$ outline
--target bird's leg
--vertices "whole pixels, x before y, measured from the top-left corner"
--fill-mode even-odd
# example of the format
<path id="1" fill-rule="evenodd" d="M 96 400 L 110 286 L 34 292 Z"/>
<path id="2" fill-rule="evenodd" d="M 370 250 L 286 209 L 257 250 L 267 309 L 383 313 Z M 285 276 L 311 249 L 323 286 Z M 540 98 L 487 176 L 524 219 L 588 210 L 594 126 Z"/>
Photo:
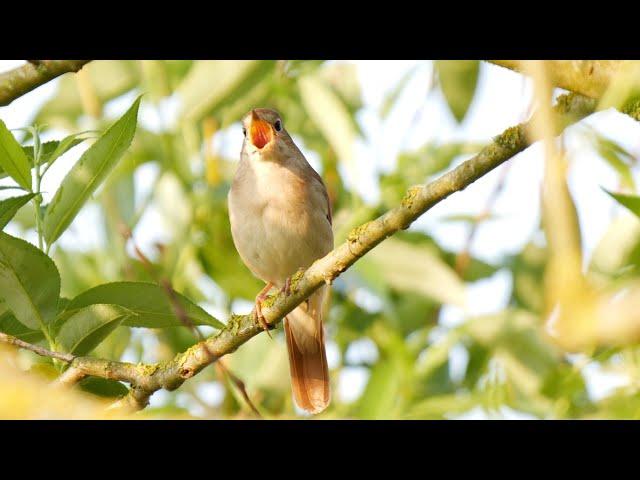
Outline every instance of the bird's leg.
<path id="1" fill-rule="evenodd" d="M 287 277 L 283 286 L 280 291 L 285 293 L 285 296 L 289 296 L 291 292 L 290 285 L 291 287 L 291 277 Z"/>
<path id="2" fill-rule="evenodd" d="M 296 275 L 300 272 L 305 270 L 303 268 L 299 268 L 297 272 L 293 275 L 289 277 L 287 277 L 283 286 L 280 290 L 280 293 L 284 292 L 285 296 L 289 296 L 291 293 L 291 285 L 292 277 Z"/>
<path id="3" fill-rule="evenodd" d="M 264 301 L 268 295 L 269 290 L 273 287 L 273 283 L 268 282 L 264 288 L 260 292 L 256 297 L 255 302 L 255 307 L 256 317 L 258 321 L 265 331 L 266 331 L 270 338 L 272 337 L 269 331 L 269 327 L 263 314 L 262 315 L 261 305 L 262 301 Z"/>

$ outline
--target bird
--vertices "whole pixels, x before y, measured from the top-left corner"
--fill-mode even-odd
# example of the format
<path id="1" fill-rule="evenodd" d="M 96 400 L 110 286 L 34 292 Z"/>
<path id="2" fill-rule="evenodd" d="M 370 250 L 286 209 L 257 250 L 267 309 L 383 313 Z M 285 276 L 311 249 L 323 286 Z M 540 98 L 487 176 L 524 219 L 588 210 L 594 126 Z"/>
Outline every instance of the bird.
<path id="1" fill-rule="evenodd" d="M 282 118 L 276 110 L 255 107 L 242 118 L 244 138 L 239 163 L 228 196 L 229 217 L 233 242 L 243 262 L 255 276 L 267 284 L 255 299 L 256 317 L 265 330 L 269 332 L 261 307 L 270 290 L 275 287 L 289 294 L 291 277 L 331 251 L 334 246 L 331 203 L 322 178 L 310 165 L 285 128 Z M 324 306 L 329 286 L 324 284 L 283 319 L 288 355 L 293 399 L 299 408 L 310 414 L 318 414 L 326 409 L 331 399 L 330 382 L 326 355 L 323 319 Z"/>

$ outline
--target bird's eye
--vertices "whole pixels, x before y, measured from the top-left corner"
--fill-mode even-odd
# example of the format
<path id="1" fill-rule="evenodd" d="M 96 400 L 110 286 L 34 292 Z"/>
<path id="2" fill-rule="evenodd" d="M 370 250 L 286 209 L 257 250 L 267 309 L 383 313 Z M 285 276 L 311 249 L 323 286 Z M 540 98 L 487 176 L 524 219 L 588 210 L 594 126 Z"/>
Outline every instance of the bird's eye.
<path id="1" fill-rule="evenodd" d="M 281 131 L 282 129 L 281 121 L 279 120 L 277 120 L 274 125 L 276 131 Z"/>
<path id="2" fill-rule="evenodd" d="M 242 129 L 243 134 L 246 138 L 246 127 L 243 126 Z"/>

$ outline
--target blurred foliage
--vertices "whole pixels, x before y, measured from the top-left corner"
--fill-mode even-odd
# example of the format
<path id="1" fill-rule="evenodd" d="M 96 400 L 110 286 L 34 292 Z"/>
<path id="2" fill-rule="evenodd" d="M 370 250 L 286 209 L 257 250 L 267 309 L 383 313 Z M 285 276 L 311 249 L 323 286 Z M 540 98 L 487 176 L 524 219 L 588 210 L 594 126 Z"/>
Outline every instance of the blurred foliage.
<path id="1" fill-rule="evenodd" d="M 72 135 L 88 130 L 102 133 L 116 122 L 119 136 L 132 136 L 131 146 L 121 145 L 122 158 L 82 157 L 90 163 L 100 163 L 95 183 L 62 211 L 71 213 L 63 219 L 48 217 L 53 233 L 45 239 L 52 243 L 85 204 L 92 205 L 96 220 L 93 226 L 103 240 L 88 248 L 73 245 L 73 225 L 51 249 L 52 266 L 41 262 L 42 251 L 20 244 L 24 262 L 41 265 L 36 273 L 42 286 L 59 271 L 58 290 L 39 290 L 34 298 L 46 314 L 58 348 L 132 362 L 165 360 L 193 344 L 197 337 L 178 322 L 156 282 L 168 278 L 194 323 L 207 335 L 219 326 L 210 314 L 222 320 L 245 310 L 263 285 L 244 267 L 231 240 L 226 199 L 240 147 L 237 129 L 241 116 L 256 106 L 276 108 L 305 152 L 315 152 L 333 204 L 336 243 L 343 241 L 350 230 L 398 204 L 410 186 L 428 181 L 484 147 L 476 142 L 426 142 L 418 149 L 400 152 L 394 169 L 379 174 L 380 202 L 368 203 L 343 183 L 343 174 L 354 169 L 354 141 L 367 141 L 357 118 L 364 105 L 356 68 L 347 62 L 299 61 L 152 61 L 93 61 L 84 68 L 84 76 L 62 76 L 55 93 L 36 113 L 34 123 L 71 136 L 40 145 L 40 164 L 45 167 L 86 138 Z M 334 401 L 321 418 L 448 419 L 478 409 L 496 416 L 505 408 L 542 418 L 640 418 L 640 353 L 634 345 L 595 350 L 577 357 L 566 355 L 549 337 L 545 329 L 544 276 L 549 255 L 536 230 L 521 250 L 491 263 L 473 256 L 462 271 L 457 267 L 458 252 L 445 249 L 423 229 L 411 228 L 378 245 L 334 284 L 326 323 L 330 349 Z M 261 334 L 225 359 L 225 366 L 245 383 L 248 394 L 266 418 L 294 418 L 285 345 L 279 329 L 273 341 Z M 146 412 L 153 416 L 249 418 L 252 414 L 236 387 L 220 370 L 210 367 L 175 392 L 165 392 Z M 603 288 L 639 274 L 640 222 L 631 216 L 614 220 L 589 262 L 587 276 Z M 474 98 L 480 70 L 479 62 L 441 61 L 435 63 L 439 87 L 455 119 L 462 123 Z M 504 310 L 481 316 L 466 312 L 455 327 L 443 321 L 443 311 L 465 306 L 468 285 L 489 279 L 499 272 L 508 275 L 512 285 Z M 617 202 L 640 214 L 633 178 L 637 160 L 615 142 L 590 132 L 594 150 L 615 170 L 626 193 L 611 193 Z M 34 207 L 34 193 L 11 194 L 0 199 L 0 226 L 10 225 L 23 238 L 34 239 L 37 210 L 52 212 L 47 205 Z M 33 343 L 48 344 L 37 324 L 23 324 L 22 305 L 10 300 L 0 303 L 0 330 Z M 632 381 L 600 400 L 591 396 L 582 370 L 590 364 L 623 373 Z M 35 144 L 12 145 L 10 169 L 0 170 L 0 176 L 16 176 L 28 191 L 27 173 L 34 167 Z M 61 404 L 33 411 L 28 403 L 9 411 L 6 396 L 0 404 L 0 417 L 83 416 L 92 406 L 71 412 Z M 122 383 L 88 378 L 79 386 L 95 398 L 118 397 L 126 391 Z M 21 351 L 20 369 L 56 376 L 61 366 Z M 405 87 L 417 72 L 414 68 L 388 93 L 378 114 L 383 121 L 405 92 Z M 142 92 L 140 110 L 161 120 L 158 128 L 139 120 L 133 135 L 131 117 L 110 114 L 125 111 Z M 490 211 L 483 219 L 472 214 L 440 219 L 444 222 L 462 222 L 468 227 L 494 218 Z M 341 390 L 357 370 L 365 380 L 363 388 L 346 385 L 355 394 L 345 398 Z M 122 233 L 128 230 L 147 243 L 144 259 Z M 13 382 L 6 358 L 0 355 L 0 382 Z M 29 380 L 24 380 L 15 395 L 38 395 Z M 237 153 L 228 158 L 223 147 L 231 140 Z M 175 114 L 166 114 L 172 101 L 180 106 Z M 118 303 L 119 309 L 96 307 Z M 76 188 L 70 180 L 64 193 Z"/>
<path id="2" fill-rule="evenodd" d="M 463 121 L 474 97 L 480 69 L 480 61 L 474 60 L 439 60 L 434 63 L 438 73 L 440 87 L 451 111 L 457 122 Z"/>

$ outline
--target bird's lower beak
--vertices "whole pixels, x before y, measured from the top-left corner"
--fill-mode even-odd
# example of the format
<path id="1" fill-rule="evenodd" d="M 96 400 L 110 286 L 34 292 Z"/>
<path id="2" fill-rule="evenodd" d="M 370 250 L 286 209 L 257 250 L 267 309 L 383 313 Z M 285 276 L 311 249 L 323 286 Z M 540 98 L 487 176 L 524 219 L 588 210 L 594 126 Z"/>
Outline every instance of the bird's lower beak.
<path id="1" fill-rule="evenodd" d="M 261 149 L 270 142 L 273 137 L 273 133 L 271 125 L 267 122 L 257 117 L 254 111 L 252 118 L 250 129 L 250 136 L 252 144 L 259 149 Z"/>

